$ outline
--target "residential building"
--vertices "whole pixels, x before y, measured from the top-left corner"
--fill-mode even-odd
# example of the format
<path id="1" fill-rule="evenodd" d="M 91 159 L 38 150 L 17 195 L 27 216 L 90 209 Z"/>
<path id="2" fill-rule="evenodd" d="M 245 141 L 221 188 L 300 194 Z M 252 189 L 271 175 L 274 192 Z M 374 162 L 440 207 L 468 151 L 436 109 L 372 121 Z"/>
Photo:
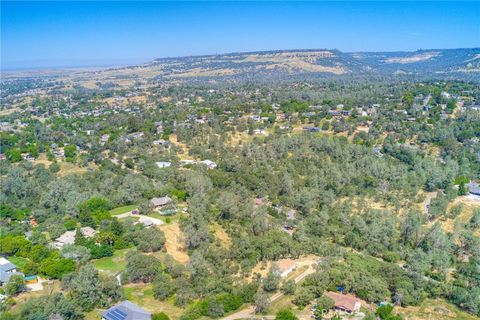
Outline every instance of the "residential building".
<path id="1" fill-rule="evenodd" d="M 139 220 L 139 221 L 145 228 L 149 228 L 153 226 L 154 226 L 154 224 L 152 220 L 148 218 L 141 217 Z"/>
<path id="2" fill-rule="evenodd" d="M 152 205 L 153 205 L 155 209 L 159 209 L 163 208 L 172 202 L 172 200 L 170 197 L 166 196 L 162 197 L 156 197 L 151 199 L 150 201 Z"/>
<path id="3" fill-rule="evenodd" d="M 278 269 L 278 273 L 281 277 L 285 277 L 292 272 L 297 268 L 297 262 L 291 259 L 282 259 L 277 262 Z"/>
<path id="4" fill-rule="evenodd" d="M 75 240 L 76 230 L 70 230 L 72 231 L 67 231 L 59 237 L 57 238 L 53 244 L 55 248 L 61 248 L 65 245 L 70 244 L 74 244 Z M 98 232 L 92 228 L 87 226 L 88 227 L 83 227 L 80 229 L 82 233 L 85 238 L 92 238 Z"/>
<path id="5" fill-rule="evenodd" d="M 321 128 L 317 127 L 309 127 L 305 126 L 307 127 L 303 127 L 303 131 L 306 132 L 320 132 L 321 130 Z"/>
<path id="6" fill-rule="evenodd" d="M 171 166 L 171 162 L 159 161 L 160 162 L 156 162 L 156 165 L 160 168 L 166 168 Z"/>
<path id="7" fill-rule="evenodd" d="M 466 185 L 469 191 L 469 194 L 478 197 L 480 197 L 480 184 L 476 182 L 471 182 Z"/>
<path id="8" fill-rule="evenodd" d="M 20 275 L 24 276 L 23 273 L 17 271 L 17 267 L 12 263 L 4 257 L 0 257 L 0 285 L 2 285 L 8 282 L 11 276 L 16 275 Z"/>
<path id="9" fill-rule="evenodd" d="M 343 311 L 349 313 L 353 313 L 359 311 L 361 307 L 361 301 L 357 298 L 355 296 L 333 292 L 326 292 L 324 295 L 328 297 L 334 301 L 336 310 Z"/>
<path id="10" fill-rule="evenodd" d="M 253 132 L 255 135 L 265 135 L 267 134 L 266 130 L 262 129 L 254 129 Z"/>
<path id="11" fill-rule="evenodd" d="M 141 308 L 137 305 L 127 300 L 126 300 L 108 309 L 102 313 L 102 320 L 151 320 L 152 316 L 150 312 L 145 310 Z"/>
<path id="12" fill-rule="evenodd" d="M 218 165 L 214 162 L 210 160 L 202 160 L 204 161 L 200 161 L 200 163 L 206 165 L 207 167 L 207 168 L 211 169 L 215 169 L 217 166 Z"/>

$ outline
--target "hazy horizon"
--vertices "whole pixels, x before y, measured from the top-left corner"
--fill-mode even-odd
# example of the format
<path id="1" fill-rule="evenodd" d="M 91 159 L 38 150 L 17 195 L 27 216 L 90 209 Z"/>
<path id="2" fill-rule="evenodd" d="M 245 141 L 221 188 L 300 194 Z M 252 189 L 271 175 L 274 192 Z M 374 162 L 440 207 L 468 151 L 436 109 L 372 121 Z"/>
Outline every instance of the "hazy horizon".
<path id="1" fill-rule="evenodd" d="M 73 61 L 70 63 L 61 60 L 45 61 L 39 64 L 34 61 L 19 61 L 20 65 L 27 63 L 31 63 L 27 66 L 11 66 L 7 68 L 0 66 L 0 71 L 5 72 L 9 72 L 35 70 L 54 70 L 84 68 L 102 68 L 126 66 L 147 63 L 157 59 L 162 59 L 188 57 L 188 56 L 164 56 L 162 57 L 155 57 L 147 60 L 141 59 L 134 59 L 114 60 L 116 59 L 97 61 L 93 60 L 89 61 Z M 222 52 L 191 55 L 190 56 L 201 56 L 233 54 L 240 54 L 260 52 L 291 51 L 325 50 L 340 50 L 336 48 L 288 48 L 284 49 L 272 49 L 253 51 Z M 469 47 L 467 48 L 421 48 L 413 50 L 381 51 L 341 51 L 345 53 L 368 52 L 413 52 L 423 50 L 445 50 L 468 49 L 475 49 L 478 47 Z"/>
<path id="2" fill-rule="evenodd" d="M 2 1 L 1 20 L 1 64 L 2 70 L 71 67 L 99 65 L 105 66 L 141 63 L 164 57 L 192 56 L 224 53 L 318 48 L 337 49 L 344 52 L 367 51 L 414 51 L 418 49 L 439 49 L 480 47 L 480 4 L 476 2 L 422 2 L 207 2 L 28 2 Z"/>

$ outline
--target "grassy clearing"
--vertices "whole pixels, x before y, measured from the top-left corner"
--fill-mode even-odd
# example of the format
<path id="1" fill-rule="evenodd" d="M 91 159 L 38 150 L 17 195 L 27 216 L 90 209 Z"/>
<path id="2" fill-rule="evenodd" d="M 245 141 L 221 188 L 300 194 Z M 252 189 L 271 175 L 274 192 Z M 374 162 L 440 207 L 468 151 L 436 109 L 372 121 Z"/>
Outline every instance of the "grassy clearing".
<path id="1" fill-rule="evenodd" d="M 291 309 L 295 312 L 297 308 L 291 301 L 292 301 L 292 296 L 282 296 L 276 300 L 271 303 L 268 309 L 268 314 L 270 315 L 274 315 L 279 311 L 285 309 Z"/>
<path id="2" fill-rule="evenodd" d="M 115 250 L 113 257 L 105 257 L 94 261 L 95 268 L 103 272 L 114 274 L 120 271 L 125 270 L 126 264 L 125 258 L 126 254 L 130 249 L 125 249 L 121 250 Z"/>
<path id="3" fill-rule="evenodd" d="M 479 318 L 473 315 L 467 313 L 448 303 L 443 300 L 438 299 L 434 300 L 430 299 L 426 299 L 420 306 L 415 307 L 399 308 L 395 308 L 397 312 L 403 316 L 405 320 L 429 320 L 433 319 L 438 320 L 448 320 L 452 319 L 461 320 L 478 320 Z"/>
<path id="4" fill-rule="evenodd" d="M 129 212 L 137 208 L 139 206 L 137 205 L 130 205 L 126 206 L 120 207 L 110 210 L 110 214 L 113 215 L 117 215 Z"/>
<path id="5" fill-rule="evenodd" d="M 82 174 L 89 171 L 90 170 L 94 170 L 98 167 L 96 165 L 91 163 L 86 167 L 80 167 L 76 164 L 68 162 L 62 161 L 58 163 L 60 166 L 60 170 L 57 174 L 58 176 L 63 177 L 72 174 Z"/>
<path id="6" fill-rule="evenodd" d="M 98 310 L 94 310 L 85 314 L 85 320 L 96 320 L 101 319 L 101 315 L 102 311 Z"/>
<path id="7" fill-rule="evenodd" d="M 150 214 L 147 216 L 154 218 L 159 219 L 165 222 L 166 221 L 164 221 L 166 217 L 167 217 L 169 216 L 164 216 L 162 215 L 158 212 L 154 212 Z"/>
<path id="8" fill-rule="evenodd" d="M 152 285 L 150 284 L 147 285 L 143 284 L 133 284 L 124 287 L 124 291 L 125 299 L 129 300 L 135 303 L 149 311 L 154 313 L 163 312 L 170 316 L 170 318 L 174 319 L 178 319 L 182 313 L 182 309 L 175 306 L 173 304 L 171 301 L 159 301 L 154 299 Z"/>

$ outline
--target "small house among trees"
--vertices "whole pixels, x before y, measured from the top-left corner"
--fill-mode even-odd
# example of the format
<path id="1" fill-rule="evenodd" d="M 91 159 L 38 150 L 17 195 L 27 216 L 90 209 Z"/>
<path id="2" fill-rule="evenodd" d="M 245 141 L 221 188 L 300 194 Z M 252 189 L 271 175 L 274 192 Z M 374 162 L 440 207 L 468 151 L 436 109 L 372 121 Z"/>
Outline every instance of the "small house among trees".
<path id="1" fill-rule="evenodd" d="M 154 208 L 155 209 L 162 209 L 172 202 L 172 200 L 170 197 L 166 196 L 162 197 L 156 197 L 151 199 L 150 201 Z"/>
<path id="2" fill-rule="evenodd" d="M 471 182 L 467 184 L 467 187 L 470 195 L 472 195 L 476 197 L 480 197 L 480 184 L 475 182 Z"/>
<path id="3" fill-rule="evenodd" d="M 55 241 L 53 245 L 57 248 L 61 248 L 65 245 L 71 245 L 75 243 L 76 230 L 71 230 L 71 231 L 67 231 L 55 240 Z M 87 226 L 88 227 L 84 227 L 80 228 L 80 230 L 85 238 L 92 238 L 98 232 L 92 228 Z"/>
<path id="4" fill-rule="evenodd" d="M 12 263 L 4 257 L 0 257 L 0 285 L 2 285 L 8 282 L 9 281 L 11 276 L 15 275 L 19 275 L 23 276 L 23 274 L 22 273 L 17 271 L 17 267 Z"/>
<path id="5" fill-rule="evenodd" d="M 351 295 L 344 294 L 333 292 L 326 292 L 325 295 L 326 296 L 333 300 L 335 304 L 334 308 L 337 310 L 343 311 L 348 313 L 352 313 L 356 312 L 360 310 L 361 304 L 360 299 L 357 298 Z"/>
<path id="6" fill-rule="evenodd" d="M 141 308 L 135 304 L 127 300 L 126 300 L 107 310 L 102 314 L 102 320 L 151 320 L 152 318 L 151 313 Z"/>
<path id="7" fill-rule="evenodd" d="M 278 261 L 278 273 L 281 277 L 285 277 L 292 272 L 297 268 L 297 262 L 291 259 L 282 259 Z"/>

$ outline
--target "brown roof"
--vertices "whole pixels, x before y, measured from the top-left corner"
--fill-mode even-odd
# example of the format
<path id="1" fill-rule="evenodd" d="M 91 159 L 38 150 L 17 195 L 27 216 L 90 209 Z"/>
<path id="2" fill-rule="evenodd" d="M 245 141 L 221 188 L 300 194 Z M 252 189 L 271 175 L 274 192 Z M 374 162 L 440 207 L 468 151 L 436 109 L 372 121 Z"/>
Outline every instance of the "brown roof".
<path id="1" fill-rule="evenodd" d="M 351 312 L 355 310 L 355 304 L 360 302 L 360 300 L 354 296 L 333 292 L 326 292 L 324 295 L 332 299 L 335 303 L 335 307 L 341 309 Z"/>
<path id="2" fill-rule="evenodd" d="M 282 273 L 292 268 L 296 267 L 297 264 L 296 261 L 295 261 L 291 259 L 280 259 L 277 264 L 278 266 L 279 271 Z"/>

